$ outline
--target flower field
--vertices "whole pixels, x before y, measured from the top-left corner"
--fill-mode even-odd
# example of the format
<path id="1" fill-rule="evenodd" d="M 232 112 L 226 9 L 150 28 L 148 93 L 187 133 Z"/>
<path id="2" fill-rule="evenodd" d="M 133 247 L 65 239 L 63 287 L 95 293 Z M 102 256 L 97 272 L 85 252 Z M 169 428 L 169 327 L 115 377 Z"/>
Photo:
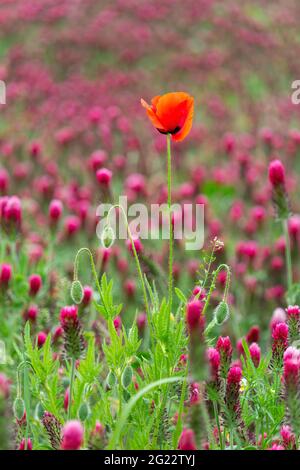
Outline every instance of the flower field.
<path id="1" fill-rule="evenodd" d="M 205 0 L 3 0 L 0 4 L 0 81 L 3 96 L 0 106 L 0 450 L 297 450 L 300 446 L 300 124 L 300 106 L 292 101 L 292 83 L 300 77 L 300 6 L 296 0 L 261 1 Z M 188 235 L 176 233 L 179 221 L 198 241 L 187 250 Z M 149 214 L 153 206 L 163 207 L 153 231 Z M 194 213 L 188 218 L 186 207 L 201 208 L 204 221 Z M 122 238 L 110 219 L 113 214 L 126 233 Z M 134 223 L 135 208 L 148 215 Z M 119 204 L 124 198 L 132 213 Z"/>

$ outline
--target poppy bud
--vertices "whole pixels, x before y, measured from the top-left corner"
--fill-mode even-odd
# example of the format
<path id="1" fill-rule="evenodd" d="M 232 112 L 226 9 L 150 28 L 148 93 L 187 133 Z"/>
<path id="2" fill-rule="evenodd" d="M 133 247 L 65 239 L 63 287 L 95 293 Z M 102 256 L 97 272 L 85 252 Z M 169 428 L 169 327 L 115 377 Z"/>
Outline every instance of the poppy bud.
<path id="1" fill-rule="evenodd" d="M 80 281 L 79 280 L 75 280 L 72 282 L 70 294 L 72 299 L 75 304 L 79 304 L 82 302 L 84 295 L 82 286 Z"/>
<path id="2" fill-rule="evenodd" d="M 25 411 L 25 405 L 24 401 L 21 397 L 17 397 L 14 402 L 13 407 L 14 414 L 15 418 L 19 421 L 21 421 L 24 415 Z"/>
<path id="3" fill-rule="evenodd" d="M 115 240 L 115 234 L 113 229 L 110 225 L 106 225 L 103 230 L 101 234 L 101 241 L 102 245 L 105 249 L 109 249 L 113 244 Z"/>
<path id="4" fill-rule="evenodd" d="M 226 322 L 229 317 L 230 313 L 229 312 L 229 307 L 227 303 L 228 302 L 223 301 L 221 302 L 220 302 L 214 311 L 214 318 L 217 325 L 221 325 Z"/>
<path id="5" fill-rule="evenodd" d="M 129 365 L 127 365 L 124 370 L 122 374 L 121 381 L 123 388 L 127 389 L 132 382 L 133 372 L 132 367 Z"/>
<path id="6" fill-rule="evenodd" d="M 90 414 L 90 410 L 87 403 L 83 402 L 85 403 L 82 403 L 78 411 L 78 416 L 80 420 L 84 422 L 88 417 Z"/>
<path id="7" fill-rule="evenodd" d="M 109 371 L 109 372 L 106 379 L 106 383 L 108 388 L 111 389 L 114 387 L 117 381 L 115 374 L 111 371 Z"/>

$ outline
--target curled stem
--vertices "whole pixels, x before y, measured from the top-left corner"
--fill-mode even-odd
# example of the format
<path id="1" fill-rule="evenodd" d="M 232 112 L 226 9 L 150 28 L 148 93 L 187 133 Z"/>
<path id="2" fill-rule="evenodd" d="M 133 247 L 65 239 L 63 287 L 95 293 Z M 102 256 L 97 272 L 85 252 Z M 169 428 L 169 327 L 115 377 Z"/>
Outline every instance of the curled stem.
<path id="1" fill-rule="evenodd" d="M 216 279 L 220 271 L 224 269 L 226 270 L 227 274 L 225 287 L 223 295 L 223 301 L 226 302 L 230 286 L 231 276 L 231 272 L 229 266 L 226 264 L 220 264 L 217 269 L 214 271 L 212 280 L 208 294 L 205 303 L 202 313 L 204 315 L 207 308 L 209 304 L 210 298 L 215 287 Z"/>
<path id="2" fill-rule="evenodd" d="M 150 310 L 148 302 L 147 293 L 146 289 L 143 275 L 137 252 L 135 246 L 133 237 L 124 208 L 121 205 L 117 204 L 112 206 L 108 212 L 106 219 L 107 219 L 107 223 L 109 224 L 109 219 L 111 211 L 117 208 L 119 208 L 123 214 L 126 225 L 127 232 L 131 243 L 132 250 L 135 260 L 138 273 L 143 293 L 145 307 L 148 318 L 150 314 Z"/>
<path id="3" fill-rule="evenodd" d="M 99 282 L 95 264 L 93 256 L 89 248 L 85 247 L 83 247 L 77 252 L 74 263 L 74 281 L 78 281 L 79 260 L 80 255 L 84 252 L 85 252 L 89 255 L 91 268 L 98 291 L 104 307 L 106 311 L 107 315 L 108 314 L 105 303 L 103 300 L 102 292 L 101 287 Z"/>

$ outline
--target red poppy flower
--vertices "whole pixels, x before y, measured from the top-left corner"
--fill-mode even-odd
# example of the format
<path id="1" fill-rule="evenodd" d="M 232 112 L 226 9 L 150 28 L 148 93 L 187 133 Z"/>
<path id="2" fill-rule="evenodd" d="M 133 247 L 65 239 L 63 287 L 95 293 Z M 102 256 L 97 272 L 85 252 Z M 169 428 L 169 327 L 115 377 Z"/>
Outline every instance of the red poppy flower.
<path id="1" fill-rule="evenodd" d="M 181 141 L 187 136 L 191 129 L 192 125 L 194 105 L 194 98 L 183 92 L 174 92 L 172 93 L 168 93 L 161 96 L 157 96 L 152 99 L 150 105 L 141 99 L 142 106 L 146 108 L 147 114 L 152 123 L 159 132 L 163 134 L 171 134 L 173 141 Z"/>

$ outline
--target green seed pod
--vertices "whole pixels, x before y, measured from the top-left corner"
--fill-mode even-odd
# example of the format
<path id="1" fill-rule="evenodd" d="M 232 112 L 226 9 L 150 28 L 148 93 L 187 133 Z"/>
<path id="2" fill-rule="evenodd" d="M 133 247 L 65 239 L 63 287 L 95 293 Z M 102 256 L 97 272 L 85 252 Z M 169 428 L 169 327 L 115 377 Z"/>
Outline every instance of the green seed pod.
<path id="1" fill-rule="evenodd" d="M 132 368 L 133 367 L 129 366 L 130 365 L 126 366 L 124 370 L 121 379 L 122 385 L 126 390 L 132 382 L 133 373 Z"/>
<path id="2" fill-rule="evenodd" d="M 226 322 L 230 315 L 228 303 L 224 301 L 221 301 L 215 309 L 214 312 L 214 316 L 216 324 L 220 326 L 221 325 Z"/>
<path id="3" fill-rule="evenodd" d="M 107 386 L 111 389 L 115 386 L 116 382 L 116 377 L 115 375 L 111 370 L 108 375 L 106 380 Z"/>
<path id="4" fill-rule="evenodd" d="M 63 377 L 62 380 L 62 384 L 65 391 L 69 386 L 70 384 L 70 381 L 68 377 Z"/>
<path id="5" fill-rule="evenodd" d="M 115 240 L 115 234 L 111 226 L 107 225 L 106 225 L 101 235 L 101 242 L 103 247 L 106 248 L 110 248 L 113 244 Z"/>
<path id="6" fill-rule="evenodd" d="M 23 398 L 17 397 L 14 402 L 13 407 L 14 415 L 16 419 L 20 421 L 23 417 L 25 412 L 25 406 Z"/>
<path id="7" fill-rule="evenodd" d="M 86 404 L 88 403 L 83 403 L 80 407 L 78 411 L 78 416 L 80 421 L 84 422 L 89 416 L 90 414 L 90 410 L 88 405 Z"/>
<path id="8" fill-rule="evenodd" d="M 72 282 L 71 288 L 71 292 L 70 292 L 72 300 L 75 302 L 73 303 L 79 304 L 82 302 L 83 298 L 84 295 L 82 286 L 79 280 L 76 280 Z"/>
<path id="9" fill-rule="evenodd" d="M 40 403 L 42 402 L 39 402 L 36 407 L 35 412 L 35 416 L 37 420 L 42 420 L 42 419 L 44 415 L 45 410 L 42 404 Z"/>

